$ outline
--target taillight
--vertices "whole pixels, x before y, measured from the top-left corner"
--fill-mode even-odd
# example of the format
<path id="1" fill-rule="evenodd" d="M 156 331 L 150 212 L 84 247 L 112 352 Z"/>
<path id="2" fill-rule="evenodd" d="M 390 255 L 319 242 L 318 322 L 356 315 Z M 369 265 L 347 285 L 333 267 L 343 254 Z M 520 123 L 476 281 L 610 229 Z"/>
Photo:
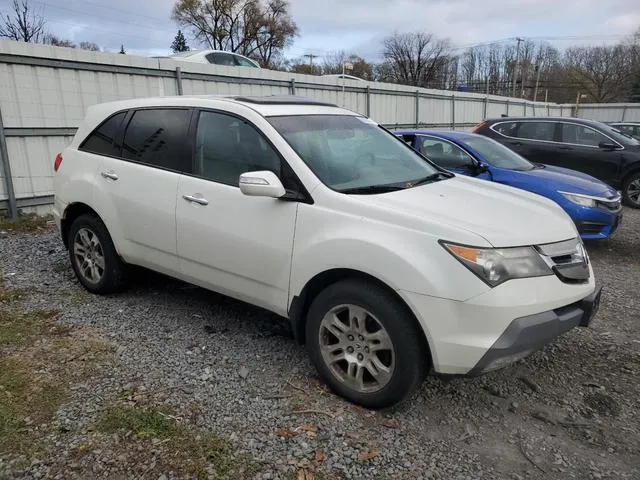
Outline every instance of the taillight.
<path id="1" fill-rule="evenodd" d="M 472 130 L 472 133 L 476 133 L 483 128 L 487 126 L 487 123 L 485 122 L 483 122 L 479 124 Z"/>
<path id="2" fill-rule="evenodd" d="M 57 172 L 61 165 L 63 160 L 63 157 L 61 153 L 58 153 L 55 158 L 54 163 L 54 172 Z"/>

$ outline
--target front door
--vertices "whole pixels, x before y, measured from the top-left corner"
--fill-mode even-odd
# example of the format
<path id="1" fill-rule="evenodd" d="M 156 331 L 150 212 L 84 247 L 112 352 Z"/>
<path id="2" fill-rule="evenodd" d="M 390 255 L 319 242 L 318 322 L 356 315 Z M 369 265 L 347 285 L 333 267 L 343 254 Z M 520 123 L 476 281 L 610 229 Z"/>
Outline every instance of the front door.
<path id="1" fill-rule="evenodd" d="M 290 268 L 298 203 L 269 198 L 244 196 L 238 186 L 239 175 L 248 171 L 271 170 L 282 178 L 283 160 L 255 127 L 234 115 L 202 110 L 199 115 L 196 138 L 194 167 L 195 175 L 180 177 L 177 198 L 177 238 L 182 274 L 186 279 L 202 286 L 283 314 L 287 312 Z"/>
<path id="2" fill-rule="evenodd" d="M 437 165 L 452 172 L 477 178 L 486 179 L 491 179 L 490 172 L 479 172 L 477 168 L 477 162 L 472 156 L 459 146 L 448 140 L 428 135 L 418 135 L 415 140 L 418 150 Z"/>

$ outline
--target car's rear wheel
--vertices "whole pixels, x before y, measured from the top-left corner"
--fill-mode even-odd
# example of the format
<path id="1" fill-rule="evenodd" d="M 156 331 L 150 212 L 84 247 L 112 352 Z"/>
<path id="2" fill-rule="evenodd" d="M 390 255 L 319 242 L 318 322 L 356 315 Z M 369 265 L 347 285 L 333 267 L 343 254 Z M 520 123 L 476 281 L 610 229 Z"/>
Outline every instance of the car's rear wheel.
<path id="1" fill-rule="evenodd" d="M 369 408 L 382 408 L 391 406 L 408 397 L 420 383 L 428 365 L 428 354 L 424 346 L 423 335 L 411 314 L 404 305 L 384 289 L 371 282 L 355 280 L 345 280 L 329 286 L 313 300 L 308 313 L 306 328 L 306 341 L 312 360 L 323 379 L 336 393 L 353 402 Z"/>
<path id="2" fill-rule="evenodd" d="M 630 175 L 624 182 L 622 191 L 624 204 L 628 206 L 636 209 L 640 208 L 640 172 L 635 172 Z"/>
<path id="3" fill-rule="evenodd" d="M 126 285 L 127 267 L 118 255 L 105 225 L 96 215 L 84 214 L 74 220 L 69 230 L 68 244 L 70 260 L 74 271 L 81 284 L 92 293 L 105 294 L 112 293 L 120 290 Z"/>

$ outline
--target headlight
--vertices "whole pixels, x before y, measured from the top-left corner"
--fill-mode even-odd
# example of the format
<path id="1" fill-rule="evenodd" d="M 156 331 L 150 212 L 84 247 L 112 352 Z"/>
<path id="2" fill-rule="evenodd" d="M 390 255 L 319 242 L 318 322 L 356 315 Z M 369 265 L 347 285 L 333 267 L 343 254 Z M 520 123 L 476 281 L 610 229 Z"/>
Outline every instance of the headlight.
<path id="1" fill-rule="evenodd" d="M 442 242 L 443 246 L 458 260 L 487 284 L 494 287 L 510 279 L 544 276 L 554 274 L 537 252 L 531 247 L 521 247 L 494 249 L 490 248 L 480 248 L 465 246 Z"/>
<path id="2" fill-rule="evenodd" d="M 573 203 L 585 207 L 591 208 L 596 206 L 596 200 L 590 197 L 577 194 L 568 193 L 564 192 L 559 192 L 567 199 Z"/>

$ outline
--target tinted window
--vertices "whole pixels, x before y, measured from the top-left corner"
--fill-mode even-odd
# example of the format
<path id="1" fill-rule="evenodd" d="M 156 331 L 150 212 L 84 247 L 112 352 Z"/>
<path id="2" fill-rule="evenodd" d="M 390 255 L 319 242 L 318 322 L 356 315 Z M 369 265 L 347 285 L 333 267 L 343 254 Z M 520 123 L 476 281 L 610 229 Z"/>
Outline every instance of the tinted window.
<path id="1" fill-rule="evenodd" d="M 506 122 L 504 123 L 499 123 L 493 126 L 493 129 L 503 135 L 515 137 L 517 131 L 518 123 L 514 122 Z"/>
<path id="2" fill-rule="evenodd" d="M 190 110 L 172 109 L 148 109 L 135 112 L 126 130 L 123 145 L 122 156 L 127 159 L 163 168 L 187 173 L 191 172 L 189 157 L 187 134 L 190 116 Z"/>
<path id="3" fill-rule="evenodd" d="M 554 134 L 556 123 L 550 122 L 522 122 L 518 130 L 517 138 L 550 141 L 554 141 Z"/>
<path id="4" fill-rule="evenodd" d="M 235 58 L 237 65 L 256 68 L 256 65 L 252 62 L 244 58 L 239 56 L 235 56 Z"/>
<path id="5" fill-rule="evenodd" d="M 81 150 L 101 155 L 116 156 L 120 155 L 120 146 L 116 144 L 115 140 L 120 126 L 126 115 L 126 112 L 121 112 L 111 117 L 104 122 L 86 138 L 79 150 Z"/>
<path id="6" fill-rule="evenodd" d="M 207 179 L 233 186 L 238 186 L 240 174 L 251 171 L 268 170 L 281 177 L 281 161 L 279 155 L 256 129 L 249 124 L 233 116 L 212 112 L 200 112 L 197 132 L 195 173 Z"/>
<path id="7" fill-rule="evenodd" d="M 591 146 L 597 146 L 602 142 L 610 142 L 610 140 L 604 135 L 589 127 L 582 125 L 566 123 L 562 123 L 561 126 L 562 138 L 562 142 L 580 145 Z"/>
<path id="8" fill-rule="evenodd" d="M 211 53 L 206 56 L 207 60 L 211 63 L 219 65 L 236 66 L 236 63 L 233 55 L 226 53 Z"/>
<path id="9" fill-rule="evenodd" d="M 470 165 L 474 162 L 469 155 L 457 146 L 449 142 L 431 137 L 419 137 L 420 151 L 428 158 L 441 167 L 448 169 L 453 169 L 462 167 L 466 165 Z"/>
<path id="10" fill-rule="evenodd" d="M 348 115 L 302 115 L 273 117 L 267 118 L 270 122 L 322 182 L 334 190 L 342 191 L 392 185 L 401 188 L 409 188 L 414 182 L 437 172 L 436 168 L 398 138 L 382 129 L 373 122 L 365 118 Z"/>

